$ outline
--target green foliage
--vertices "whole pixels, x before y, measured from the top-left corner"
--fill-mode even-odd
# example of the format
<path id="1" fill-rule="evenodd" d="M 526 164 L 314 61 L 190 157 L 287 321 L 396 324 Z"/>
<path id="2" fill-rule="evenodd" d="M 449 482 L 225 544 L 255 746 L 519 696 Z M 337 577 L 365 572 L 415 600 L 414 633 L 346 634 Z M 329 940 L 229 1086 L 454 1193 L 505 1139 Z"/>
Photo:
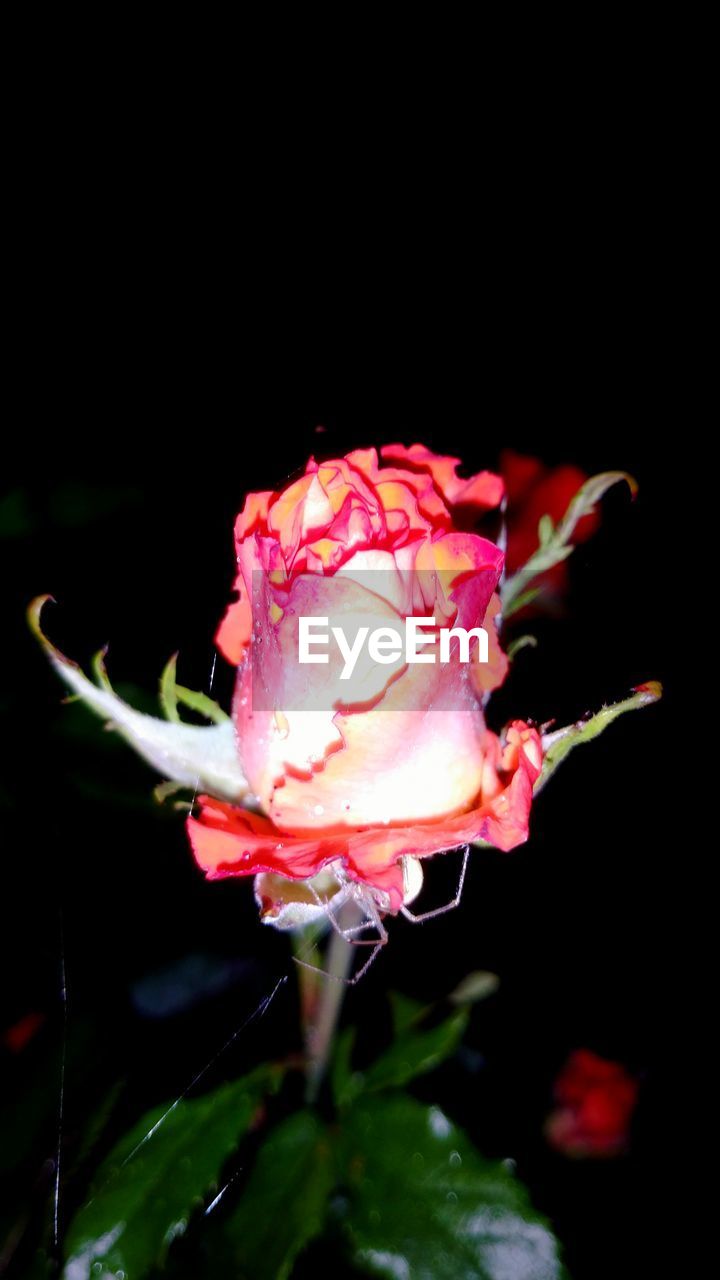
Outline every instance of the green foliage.
<path id="1" fill-rule="evenodd" d="M 376 1276 L 414 1280 L 457 1280 L 461 1276 L 481 1280 L 506 1280 L 511 1276 L 522 1276 L 524 1280 L 559 1280 L 563 1273 L 555 1240 L 544 1219 L 533 1211 L 526 1191 L 502 1162 L 484 1160 L 469 1140 L 438 1108 L 426 1105 L 406 1096 L 362 1098 L 347 1115 L 341 1137 L 342 1163 L 348 1185 L 348 1197 L 342 1216 L 356 1264 Z"/>
<path id="2" fill-rule="evenodd" d="M 247 792 L 247 783 L 240 771 L 236 742 L 231 722 L 210 700 L 176 685 L 172 666 L 164 678 L 164 693 L 172 712 L 178 701 L 183 701 L 216 722 L 207 726 L 183 723 L 145 714 L 119 697 L 109 684 L 102 653 L 94 661 L 95 683 L 87 678 L 78 665 L 59 651 L 45 636 L 41 624 L 41 613 L 51 597 L 43 596 L 35 599 L 28 608 L 29 625 L 58 675 L 89 709 L 109 723 L 143 759 L 167 778 L 195 790 L 206 790 L 212 795 L 234 802 L 241 800 Z"/>
<path id="3" fill-rule="evenodd" d="M 353 1071 L 352 1058 L 356 1037 L 356 1027 L 347 1027 L 337 1036 L 330 1071 L 330 1078 L 334 1100 L 338 1107 L 347 1106 L 362 1090 L 362 1073 Z"/>
<path id="4" fill-rule="evenodd" d="M 331 1076 L 339 1114 L 330 1124 L 312 1109 L 297 1110 L 268 1129 L 255 1153 L 223 1187 L 223 1168 L 249 1131 L 262 1099 L 280 1084 L 282 1069 L 266 1067 L 197 1099 L 183 1099 L 147 1114 L 120 1140 L 96 1172 L 87 1200 L 71 1223 L 65 1243 L 64 1280 L 89 1280 L 97 1274 L 140 1280 L 167 1266 L 170 1276 L 227 1276 L 239 1280 L 290 1280 L 297 1257 L 318 1237 L 333 1239 L 355 1268 L 373 1275 L 438 1280 L 461 1275 L 491 1280 L 521 1273 L 526 1280 L 560 1280 L 557 1246 L 544 1220 L 533 1211 L 524 1188 L 501 1162 L 484 1160 L 467 1137 L 440 1111 L 399 1092 L 409 1081 L 431 1070 L 455 1051 L 468 1021 L 468 1004 L 495 989 L 495 975 L 473 974 L 452 993 L 453 1012 L 439 1022 L 427 1024 L 437 1012 L 403 995 L 392 994 L 393 1036 L 390 1046 L 360 1073 L 352 1069 L 354 1029 L 349 1027 L 338 1039 Z"/>
<path id="5" fill-rule="evenodd" d="M 12 1097 L 7 1093 L 3 1095 L 0 1106 L 0 1177 L 7 1178 L 7 1185 L 11 1186 L 11 1177 L 27 1157 L 28 1150 L 54 1147 L 57 1119 L 57 1084 L 60 1075 L 62 1050 L 58 1038 L 53 1038 L 46 1053 L 32 1056 Z M 68 1078 L 78 1082 L 80 1088 L 87 1089 L 101 1059 L 102 1049 L 98 1044 L 95 1028 L 87 1019 L 75 1018 L 69 1031 L 66 1048 L 66 1071 Z"/>
<path id="6" fill-rule="evenodd" d="M 176 674 L 178 653 L 172 655 L 162 673 L 160 680 L 160 700 L 163 713 L 168 720 L 174 723 L 182 723 L 177 706 L 180 704 L 195 712 L 206 719 L 216 724 L 228 723 L 229 718 L 214 700 L 204 693 L 191 690 L 177 683 Z"/>
<path id="7" fill-rule="evenodd" d="M 627 712 L 650 705 L 658 701 L 662 695 L 662 686 L 657 682 L 649 682 L 635 690 L 633 695 L 615 704 L 603 707 L 599 712 L 573 724 L 544 736 L 544 756 L 541 774 L 535 784 L 536 793 L 543 787 L 569 753 L 579 745 L 586 743 L 597 737 L 616 719 Z"/>
<path id="8" fill-rule="evenodd" d="M 507 652 L 507 656 L 510 661 L 514 660 L 517 654 L 527 647 L 537 648 L 537 638 L 531 634 L 523 634 L 515 639 L 508 645 Z"/>
<path id="9" fill-rule="evenodd" d="M 573 550 L 571 539 L 578 522 L 585 516 L 591 514 L 600 500 L 611 487 L 620 482 L 626 481 L 634 498 L 638 487 L 631 476 L 623 472 L 605 472 L 592 477 L 586 481 L 571 501 L 561 521 L 555 527 L 549 514 L 540 519 L 538 530 L 539 546 L 525 566 L 505 582 L 501 592 L 503 616 L 505 621 L 537 595 L 537 589 L 530 585 L 534 579 L 568 558 Z"/>
<path id="10" fill-rule="evenodd" d="M 94 655 L 91 661 L 91 667 L 96 684 L 110 693 L 114 692 L 105 664 L 105 659 L 109 648 L 105 645 L 98 653 Z"/>
<path id="11" fill-rule="evenodd" d="M 470 973 L 462 980 L 450 995 L 449 999 L 452 1004 L 459 1005 L 478 1003 L 496 993 L 501 982 L 497 975 L 489 971 L 478 970 Z"/>
<path id="12" fill-rule="evenodd" d="M 236 1210 L 224 1225 L 224 1237 L 233 1263 L 228 1273 L 240 1280 L 258 1280 L 262 1277 L 283 1280 L 290 1276 L 294 1260 L 309 1241 L 321 1233 L 325 1222 L 329 1197 L 335 1182 L 331 1140 L 328 1129 L 313 1111 L 304 1110 L 287 1119 L 273 1130 L 262 1147 Z"/>
<path id="13" fill-rule="evenodd" d="M 469 1012 L 463 1007 L 443 1021 L 427 1029 L 411 1027 L 396 1039 L 388 1049 L 373 1062 L 363 1075 L 363 1092 L 374 1092 L 385 1089 L 401 1087 L 417 1076 L 430 1072 L 456 1050 L 466 1029 Z"/>
<path id="14" fill-rule="evenodd" d="M 391 993 L 394 1033 L 392 1044 L 363 1071 L 354 1071 L 351 1065 L 355 1031 L 350 1027 L 339 1037 L 332 1069 L 332 1081 L 335 1099 L 339 1107 L 347 1107 L 361 1094 L 401 1087 L 420 1075 L 428 1073 L 437 1067 L 457 1049 L 467 1026 L 468 1010 L 461 1007 L 449 1017 L 431 1027 L 423 1027 L 422 1022 L 428 1012 L 428 1008 L 398 993 Z"/>
<path id="15" fill-rule="evenodd" d="M 147 1113 L 115 1147 L 97 1171 L 88 1200 L 71 1223 L 65 1243 L 65 1280 L 82 1280 L 101 1273 L 96 1263 L 112 1274 L 122 1271 L 128 1280 L 148 1274 L 153 1265 L 162 1261 L 172 1241 L 184 1232 L 191 1216 L 217 1184 L 223 1166 L 248 1128 L 260 1101 L 279 1081 L 278 1069 L 264 1068 L 195 1100 L 180 1099 L 169 1108 L 161 1107 Z"/>
<path id="16" fill-rule="evenodd" d="M 176 679 L 177 653 L 174 653 L 168 661 L 161 675 L 159 693 L 162 712 L 168 720 L 174 723 L 180 723 L 180 718 L 177 707 Z"/>
<path id="17" fill-rule="evenodd" d="M 399 992 L 391 991 L 388 994 L 392 1013 L 393 1031 L 396 1038 L 401 1036 L 422 1020 L 423 1016 L 428 1013 L 428 1006 Z"/>

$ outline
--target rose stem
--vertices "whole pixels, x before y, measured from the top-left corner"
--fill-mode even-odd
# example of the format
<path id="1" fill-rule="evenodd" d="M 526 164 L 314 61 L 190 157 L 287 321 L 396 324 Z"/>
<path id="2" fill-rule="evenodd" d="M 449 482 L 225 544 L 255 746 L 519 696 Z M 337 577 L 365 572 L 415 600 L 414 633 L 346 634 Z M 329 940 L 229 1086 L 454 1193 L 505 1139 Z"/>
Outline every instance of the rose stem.
<path id="1" fill-rule="evenodd" d="M 336 1027 L 347 985 L 347 981 L 354 952 L 353 944 L 333 929 L 327 953 L 326 976 L 317 975 L 319 983 L 313 1016 L 306 1029 L 307 1067 L 307 1101 L 312 1104 L 316 1099 L 327 1067 Z M 347 904 L 339 914 L 338 921 L 340 928 L 346 929 L 358 922 L 358 908 L 353 904 Z"/>

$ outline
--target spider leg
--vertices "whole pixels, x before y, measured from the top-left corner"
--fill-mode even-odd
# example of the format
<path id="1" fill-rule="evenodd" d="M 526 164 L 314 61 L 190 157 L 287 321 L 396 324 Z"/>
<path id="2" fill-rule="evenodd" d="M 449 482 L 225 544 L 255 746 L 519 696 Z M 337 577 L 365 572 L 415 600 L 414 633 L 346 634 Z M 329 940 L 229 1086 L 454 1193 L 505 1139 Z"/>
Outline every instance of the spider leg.
<path id="1" fill-rule="evenodd" d="M 423 913 L 415 914 L 403 905 L 400 910 L 404 917 L 414 924 L 421 923 L 444 914 L 458 907 L 461 901 L 470 851 L 470 846 L 466 844 L 463 857 L 456 894 L 450 902 L 441 907 L 433 909 Z"/>
<path id="2" fill-rule="evenodd" d="M 366 921 L 361 924 L 348 929 L 340 930 L 341 934 L 351 945 L 360 946 L 370 946 L 377 944 L 377 938 L 360 938 L 355 935 L 366 929 L 375 927 L 373 921 Z"/>
<path id="3" fill-rule="evenodd" d="M 359 939 L 354 936 L 363 930 L 374 926 L 375 922 L 371 919 L 366 919 L 357 925 L 349 927 L 342 927 L 337 919 L 336 913 L 350 900 L 355 900 L 353 890 L 354 886 L 348 882 L 338 893 L 332 905 L 326 898 L 322 898 L 313 886 L 309 885 L 318 905 L 324 912 L 329 923 L 335 932 L 347 941 L 355 945 L 373 945 L 376 939 Z M 363 899 L 362 906 L 366 905 Z"/>
<path id="4" fill-rule="evenodd" d="M 363 892 L 356 886 L 352 896 L 365 913 L 366 917 L 361 923 L 343 930 L 343 936 L 354 945 L 377 946 L 385 945 L 388 936 L 376 904 L 373 899 L 367 892 Z M 375 929 L 378 936 L 366 939 L 352 936 L 370 928 Z"/>
<path id="5" fill-rule="evenodd" d="M 373 951 L 366 961 L 352 978 L 339 977 L 318 966 L 294 956 L 294 961 L 301 966 L 321 974 L 326 978 L 352 987 L 364 976 L 388 940 L 388 933 L 373 901 L 369 898 L 362 901 L 367 912 L 369 919 L 358 926 L 354 926 L 344 931 L 333 916 L 328 904 L 319 899 L 319 904 L 324 907 L 329 920 L 336 932 L 351 944 L 373 946 Z M 361 929 L 372 926 L 377 929 L 378 937 L 371 939 L 358 939 L 347 936 Z"/>
<path id="6" fill-rule="evenodd" d="M 374 949 L 367 960 L 353 977 L 346 980 L 348 985 L 354 985 L 360 981 L 376 959 L 380 951 L 388 943 L 388 934 L 380 915 L 373 901 L 369 898 L 366 904 L 371 923 L 375 925 L 378 933 L 377 940 L 370 940 L 375 942 Z"/>
<path id="7" fill-rule="evenodd" d="M 340 978 L 330 973 L 322 967 L 301 959 L 297 956 L 293 956 L 293 961 L 299 966 L 319 974 L 329 980 L 336 982 L 340 982 L 346 985 L 350 984 L 348 978 Z"/>
<path id="8" fill-rule="evenodd" d="M 341 927 L 338 922 L 335 915 L 335 911 L 328 898 L 319 896 L 320 895 L 312 884 L 308 881 L 308 886 L 317 904 L 324 913 L 328 922 L 333 928 L 337 932 L 344 936 Z M 339 911 L 346 904 L 350 896 L 350 886 L 346 883 L 338 892 L 333 900 Z"/>
<path id="9" fill-rule="evenodd" d="M 383 947 L 387 941 L 387 935 L 384 938 L 376 942 L 375 948 L 369 957 L 359 970 L 353 977 L 346 980 L 348 986 L 353 986 L 361 980 L 374 962 Z"/>

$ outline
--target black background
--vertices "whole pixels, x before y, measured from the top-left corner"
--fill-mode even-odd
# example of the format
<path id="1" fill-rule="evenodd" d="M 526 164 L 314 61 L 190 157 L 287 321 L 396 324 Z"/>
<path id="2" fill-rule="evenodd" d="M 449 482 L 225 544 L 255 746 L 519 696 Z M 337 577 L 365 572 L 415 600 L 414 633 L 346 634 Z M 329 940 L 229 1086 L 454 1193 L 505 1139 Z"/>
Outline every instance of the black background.
<path id="1" fill-rule="evenodd" d="M 620 488 L 608 495 L 598 536 L 573 554 L 569 616 L 537 625 L 540 648 L 524 651 L 492 711 L 495 729 L 511 715 L 563 723 L 651 678 L 666 683 L 664 703 L 618 722 L 602 739 L 574 754 L 533 808 L 531 841 L 513 854 L 474 855 L 461 910 L 419 930 L 393 922 L 390 946 L 346 1001 L 345 1018 L 360 1021 L 362 1052 L 371 1053 L 387 1033 L 386 988 L 439 999 L 470 969 L 491 969 L 501 977 L 499 993 L 474 1012 L 466 1056 L 420 1086 L 461 1121 L 486 1153 L 512 1157 L 561 1236 L 574 1280 L 644 1275 L 651 1264 L 668 1109 L 658 1084 L 667 1039 L 667 920 L 657 906 L 673 831 L 673 650 L 683 566 L 678 555 L 677 449 L 686 446 L 681 377 L 672 357 L 662 297 L 649 261 L 623 277 L 600 250 L 591 273 L 558 282 L 519 277 L 477 324 L 458 321 L 455 308 L 472 315 L 473 299 L 451 263 L 435 304 L 404 263 L 407 293 L 393 276 L 391 298 L 359 273 L 313 292 L 311 262 L 301 284 L 279 269 L 247 304 L 236 270 L 225 281 L 213 253 L 191 282 L 181 264 L 182 238 L 157 255 L 148 239 L 138 260 L 119 220 L 111 243 L 91 234 L 77 274 L 77 240 L 42 246 L 20 303 L 9 351 L 14 404 L 3 485 L 19 513 L 3 549 L 5 743 L 4 814 L 3 1027 L 33 1008 L 47 1013 L 45 1028 L 20 1062 L 6 1056 L 10 1104 L 61 1034 L 61 955 L 67 968 L 69 1029 L 88 1027 L 92 1047 L 68 1065 L 66 1131 L 68 1152 L 87 1112 L 115 1077 L 124 1080 L 117 1129 L 144 1107 L 179 1093 L 290 964 L 286 940 L 258 923 L 250 883 L 205 884 L 192 862 L 180 816 L 152 808 L 150 772 L 78 709 L 61 707 L 59 685 L 24 625 L 23 608 L 39 592 L 55 595 L 44 624 L 59 647 L 82 663 L 107 641 L 110 677 L 153 693 L 168 655 L 178 649 L 182 683 L 206 688 L 213 656 L 212 634 L 227 601 L 233 569 L 232 522 L 247 491 L 281 486 L 307 459 L 397 439 L 458 455 L 468 471 L 492 465 L 505 445 L 594 471 L 622 467 L 639 480 L 635 504 Z M 625 1062 L 643 1078 L 629 1156 L 581 1167 L 549 1152 L 541 1135 L 554 1078 L 571 1049 L 582 1046 Z M 134 983 L 190 953 L 209 953 L 238 963 L 225 990 L 172 1018 L 149 1020 L 133 1004 Z M 296 1012 L 289 983 L 261 1023 L 249 1027 L 206 1078 L 209 1084 L 293 1043 Z M 45 1118 L 40 1114 L 23 1169 L 29 1202 L 39 1205 L 38 1178 L 56 1140 L 55 1095 Z M 456 868 L 438 858 L 428 869 L 426 892 L 439 902 L 450 892 Z M 60 1212 L 69 1215 L 83 1188 L 69 1175 Z M 215 693 L 227 702 L 232 676 L 219 660 Z"/>

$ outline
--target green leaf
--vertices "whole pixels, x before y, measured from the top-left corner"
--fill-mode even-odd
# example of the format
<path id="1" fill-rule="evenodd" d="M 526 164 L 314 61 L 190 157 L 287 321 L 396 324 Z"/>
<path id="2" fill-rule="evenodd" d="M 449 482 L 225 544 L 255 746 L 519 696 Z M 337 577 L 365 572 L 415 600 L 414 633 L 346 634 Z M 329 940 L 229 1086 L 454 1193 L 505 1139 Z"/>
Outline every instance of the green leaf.
<path id="1" fill-rule="evenodd" d="M 528 587 L 533 579 L 566 559 L 572 552 L 574 548 L 570 540 L 577 524 L 585 516 L 593 512 L 598 502 L 611 487 L 620 482 L 627 482 L 633 499 L 637 492 L 637 483 L 628 473 L 616 471 L 598 474 L 585 482 L 571 501 L 562 519 L 555 528 L 549 515 L 542 516 L 538 527 L 539 546 L 524 567 L 507 580 L 501 590 L 503 617 L 505 621 L 528 602 Z"/>
<path id="2" fill-rule="evenodd" d="M 98 1104 L 92 1107 L 84 1125 L 77 1149 L 74 1153 L 72 1165 L 72 1170 L 77 1171 L 89 1157 L 110 1122 L 124 1088 L 124 1082 L 118 1079 L 106 1092 Z"/>
<path id="3" fill-rule="evenodd" d="M 337 1038 L 333 1055 L 330 1074 L 333 1095 L 336 1105 L 340 1108 L 349 1105 L 362 1090 L 363 1080 L 362 1074 L 352 1069 L 352 1057 L 356 1036 L 356 1028 L 351 1026 L 344 1029 Z"/>
<path id="4" fill-rule="evenodd" d="M 349 1199 L 342 1216 L 354 1250 L 354 1263 L 375 1276 L 413 1280 L 510 1280 L 560 1280 L 563 1275 L 557 1243 L 545 1220 L 532 1209 L 527 1192 L 502 1162 L 483 1160 L 466 1135 L 437 1108 L 427 1106 L 405 1096 L 361 1100 L 348 1115 L 342 1140 Z"/>
<path id="5" fill-rule="evenodd" d="M 107 671 L 105 664 L 105 659 L 109 648 L 105 646 L 91 659 L 91 668 L 97 685 L 113 694 L 113 689 Z"/>
<path id="6" fill-rule="evenodd" d="M 420 1024 L 429 1011 L 429 1007 L 400 993 L 390 992 L 394 1039 L 389 1048 L 361 1072 L 352 1068 L 352 1056 L 356 1034 L 356 1028 L 346 1028 L 338 1038 L 331 1067 L 331 1081 L 336 1104 L 340 1109 L 350 1106 L 360 1094 L 401 1086 L 417 1076 L 431 1071 L 455 1051 L 466 1029 L 468 1012 L 463 1008 L 434 1027 L 424 1028 Z"/>
<path id="7" fill-rule="evenodd" d="M 176 676 L 178 653 L 170 658 L 163 671 L 160 681 L 160 696 L 161 706 L 166 719 L 174 723 L 181 723 L 178 708 L 178 702 L 216 724 L 224 724 L 229 722 L 230 718 L 212 698 L 201 692 L 191 690 L 177 683 Z"/>
<path id="8" fill-rule="evenodd" d="M 191 690 L 181 685 L 176 685 L 176 695 L 178 702 L 218 725 L 229 723 L 231 718 L 220 708 L 218 703 L 202 692 Z"/>
<path id="9" fill-rule="evenodd" d="M 540 519 L 538 527 L 538 540 L 541 547 L 547 545 L 551 540 L 553 536 L 555 528 L 552 518 L 549 514 L 545 514 Z"/>
<path id="10" fill-rule="evenodd" d="M 503 605 L 503 620 L 520 610 L 534 601 L 541 593 L 541 587 L 531 587 L 526 590 L 519 591 L 519 593 L 512 594 L 506 590 L 503 594 L 503 600 L 507 599 L 507 607 Z M 518 574 L 508 581 L 515 585 Z M 520 585 L 518 582 L 518 591 Z"/>
<path id="11" fill-rule="evenodd" d="M 159 692 L 161 707 L 166 719 L 173 723 L 180 723 L 180 718 L 177 708 L 176 679 L 177 652 L 169 659 L 161 675 Z"/>
<path id="12" fill-rule="evenodd" d="M 597 504 L 609 489 L 619 483 L 625 482 L 629 487 L 633 501 L 638 491 L 638 485 L 634 478 L 628 473 L 620 471 L 603 472 L 589 478 L 572 499 L 562 520 L 556 529 L 556 537 L 560 543 L 566 543 L 572 535 L 578 522 L 585 516 L 593 513 Z"/>
<path id="13" fill-rule="evenodd" d="M 398 1037 L 390 1047 L 366 1069 L 362 1076 L 362 1092 L 372 1092 L 402 1086 L 415 1077 L 433 1070 L 456 1050 L 467 1026 L 468 1012 L 465 1008 L 435 1026 L 427 1029 L 412 1027 Z"/>
<path id="14" fill-rule="evenodd" d="M 38 1046 L 38 1053 L 29 1053 L 27 1062 L 18 1076 L 17 1088 L 13 1092 L 5 1091 L 0 1101 L 0 1177 L 13 1184 L 13 1171 L 30 1157 L 39 1164 L 52 1152 L 56 1141 L 58 1093 L 63 1053 L 60 1038 L 54 1037 L 46 1047 Z M 98 1033 L 98 1026 L 81 1016 L 77 1016 L 69 1023 L 65 1054 L 65 1073 L 70 1097 L 76 1087 L 85 1097 L 92 1091 L 92 1081 L 99 1072 L 103 1050 L 102 1037 Z"/>
<path id="15" fill-rule="evenodd" d="M 537 550 L 526 564 L 509 579 L 501 590 L 503 622 L 538 595 L 538 589 L 528 585 L 537 577 L 551 569 L 569 557 L 574 549 L 573 545 L 560 545 L 556 542 L 557 532 L 554 539 Z"/>
<path id="16" fill-rule="evenodd" d="M 422 1019 L 429 1009 L 427 1004 L 417 1001 L 399 992 L 391 991 L 388 993 L 391 1006 L 393 1021 L 393 1028 L 395 1037 L 400 1037 Z"/>
<path id="17" fill-rule="evenodd" d="M 513 661 L 519 652 L 528 647 L 537 648 L 538 642 L 536 637 L 531 634 L 525 634 L 518 637 L 511 642 L 507 649 L 507 656 L 510 661 Z"/>
<path id="18" fill-rule="evenodd" d="M 470 1004 L 479 1002 L 496 993 L 500 985 L 499 976 L 489 971 L 479 970 L 470 973 L 462 980 L 449 996 L 450 1002 L 456 1005 Z"/>
<path id="19" fill-rule="evenodd" d="M 114 1274 L 122 1270 L 127 1280 L 145 1276 L 153 1266 L 162 1262 L 173 1239 L 184 1232 L 191 1213 L 216 1186 L 222 1167 L 249 1126 L 261 1098 L 279 1083 L 280 1070 L 266 1067 L 195 1100 L 182 1099 L 168 1108 L 160 1107 L 146 1114 L 112 1151 L 98 1171 L 89 1201 L 81 1208 L 71 1224 L 66 1239 L 64 1280 L 85 1280 L 104 1269 Z"/>
<path id="20" fill-rule="evenodd" d="M 159 784 L 153 788 L 153 798 L 159 805 L 163 805 L 171 798 L 182 792 L 187 790 L 182 783 L 168 780 Z M 188 811 L 192 809 L 192 799 L 188 796 L 187 805 L 176 802 L 175 807 L 178 808 L 187 807 Z"/>
<path id="21" fill-rule="evenodd" d="M 44 596 L 34 600 L 28 610 L 28 622 L 56 672 L 88 708 L 108 722 L 134 749 L 138 754 L 163 775 L 194 790 L 201 789 L 214 796 L 236 803 L 247 794 L 247 784 L 241 772 L 233 727 L 229 720 L 209 726 L 173 723 L 141 712 L 130 706 L 104 683 L 96 660 L 96 669 L 102 688 L 88 679 L 77 664 L 66 657 L 45 636 L 41 627 L 41 611 L 52 597 Z M 178 685 L 176 692 L 179 698 L 181 690 Z"/>
<path id="22" fill-rule="evenodd" d="M 541 773 L 535 784 L 534 791 L 539 792 L 569 753 L 579 745 L 586 743 L 597 737 L 616 719 L 627 712 L 654 704 L 662 697 L 662 685 L 658 682 L 649 682 L 636 689 L 631 697 L 612 705 L 603 707 L 599 712 L 569 726 L 543 736 L 544 757 Z"/>
<path id="23" fill-rule="evenodd" d="M 234 1266 L 227 1273 L 238 1280 L 286 1280 L 299 1253 L 323 1229 L 329 1196 L 334 1184 L 334 1169 L 329 1135 L 323 1122 L 312 1111 L 301 1111 L 285 1121 L 272 1131 L 261 1148 L 237 1209 L 224 1225 L 225 1240 L 230 1247 Z"/>

